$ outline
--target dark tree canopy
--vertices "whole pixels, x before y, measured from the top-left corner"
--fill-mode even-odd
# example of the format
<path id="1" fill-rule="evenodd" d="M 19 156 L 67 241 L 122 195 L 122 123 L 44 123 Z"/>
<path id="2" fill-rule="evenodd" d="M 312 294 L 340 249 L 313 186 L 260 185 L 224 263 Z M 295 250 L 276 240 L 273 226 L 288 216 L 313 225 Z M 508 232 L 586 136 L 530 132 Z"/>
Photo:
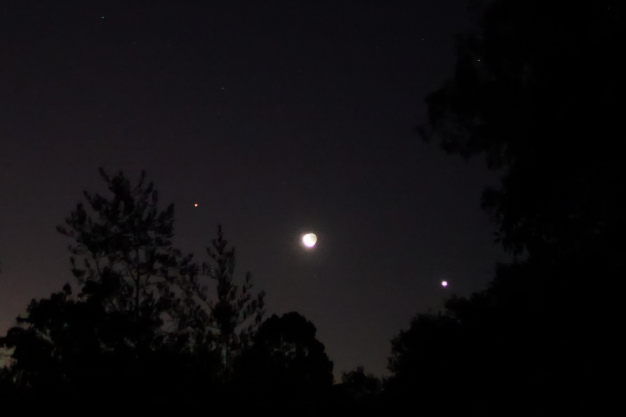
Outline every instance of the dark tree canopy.
<path id="1" fill-rule="evenodd" d="M 605 284 L 624 274 L 625 205 L 620 190 L 625 188 L 623 157 L 616 150 L 616 134 L 621 131 L 620 101 L 626 94 L 626 64 L 618 52 L 626 32 L 625 2 L 588 0 L 565 4 L 556 1 L 510 0 L 487 2 L 476 32 L 459 39 L 457 67 L 453 77 L 439 90 L 428 97 L 429 122 L 420 128 L 426 139 L 436 141 L 447 151 L 468 157 L 480 153 L 486 154 L 488 166 L 501 169 L 502 179 L 500 188 L 485 190 L 482 203 L 495 219 L 500 240 L 504 247 L 523 257 L 520 265 L 500 266 L 489 295 L 501 298 L 521 289 L 534 309 L 570 312 L 582 303 L 590 310 L 600 312 L 615 303 L 606 301 Z M 594 328 L 587 322 L 582 328 Z"/>
<path id="2" fill-rule="evenodd" d="M 253 340 L 253 347 L 247 352 L 247 357 L 242 359 L 239 364 L 241 369 L 258 378 L 275 378 L 288 385 L 297 384 L 304 384 L 316 386 L 327 386 L 333 383 L 333 377 L 332 373 L 333 365 L 326 354 L 324 345 L 316 339 L 316 327 L 297 312 L 290 312 L 280 317 L 275 315 L 264 321 L 256 333 Z"/>
<path id="3" fill-rule="evenodd" d="M 66 225 L 57 227 L 59 232 L 73 239 L 75 243 L 70 246 L 72 271 L 80 284 L 79 298 L 96 298 L 107 312 L 126 314 L 146 329 L 152 328 L 152 335 L 136 332 L 136 337 L 126 338 L 132 344 L 151 344 L 159 342 L 157 339 L 165 320 L 175 320 L 179 301 L 179 295 L 196 273 L 196 268 L 191 262 L 191 256 L 184 257 L 172 245 L 174 208 L 171 204 L 164 210 L 159 209 L 157 192 L 153 184 L 146 181 L 146 173 L 142 172 L 137 184 L 133 186 L 122 172 L 112 177 L 100 168 L 100 173 L 110 193 L 109 197 L 83 192 L 88 204 L 79 203 L 66 221 Z"/>
<path id="4" fill-rule="evenodd" d="M 273 315 L 262 324 L 254 336 L 252 345 L 235 363 L 235 385 L 250 398 L 256 399 L 255 403 L 261 404 L 263 410 L 267 407 L 275 414 L 288 416 L 296 409 L 306 415 L 315 415 L 323 405 L 322 399 L 331 387 L 333 382 L 333 363 L 326 354 L 324 345 L 316 337 L 316 328 L 311 322 L 295 311 L 281 316 Z"/>
<path id="5" fill-rule="evenodd" d="M 484 191 L 483 204 L 498 225 L 498 240 L 518 258 L 510 264 L 498 265 L 495 278 L 486 291 L 447 301 L 447 314 L 459 324 L 476 359 L 484 363 L 482 382 L 507 404 L 519 404 L 511 412 L 536 409 L 544 413 L 597 407 L 606 397 L 609 368 L 615 357 L 616 338 L 611 330 L 616 325 L 618 294 L 609 290 L 624 273 L 624 201 L 619 190 L 625 189 L 623 157 L 617 150 L 616 136 L 621 130 L 621 101 L 626 92 L 626 64 L 619 53 L 626 30 L 625 2 L 611 0 L 568 2 L 529 0 L 486 1 L 474 32 L 459 38 L 457 66 L 453 77 L 427 99 L 430 120 L 419 129 L 425 139 L 439 143 L 446 152 L 467 157 L 484 153 L 489 167 L 502 172 L 500 187 Z M 399 382 L 403 370 L 416 369 L 407 358 L 415 358 L 420 367 L 426 362 L 408 350 L 391 364 Z M 409 332 L 416 336 L 432 332 L 425 322 L 416 321 Z M 511 385 L 509 391 L 489 380 Z M 425 345 L 414 351 L 427 352 Z M 489 412 L 499 414 L 496 407 Z"/>
<path id="6" fill-rule="evenodd" d="M 203 264 L 201 270 L 210 282 L 203 286 L 194 276 L 187 298 L 186 304 L 190 307 L 178 326 L 183 334 L 191 335 L 192 340 L 184 339 L 193 349 L 202 348 L 209 348 L 220 352 L 221 359 L 226 369 L 225 377 L 230 373 L 233 360 L 250 345 L 252 337 L 263 319 L 265 303 L 265 294 L 263 290 L 254 296 L 251 274 L 247 272 L 242 283 L 238 285 L 235 279 L 235 249 L 228 246 L 228 242 L 224 238 L 221 224 L 217 231 L 217 236 L 212 242 L 212 246 L 206 249 L 211 261 Z"/>
<path id="7" fill-rule="evenodd" d="M 623 218 L 617 204 L 623 164 L 616 149 L 615 134 L 621 130 L 621 108 L 618 104 L 626 92 L 626 66 L 619 53 L 626 30 L 624 1 L 590 0 L 566 3 L 536 0 L 489 1 L 474 33 L 459 38 L 456 73 L 442 88 L 428 97 L 429 122 L 420 128 L 424 138 L 438 142 L 446 151 L 467 157 L 480 152 L 486 155 L 488 166 L 504 169 L 501 188 L 485 192 L 483 203 L 492 213 L 500 229 L 500 237 L 505 246 L 515 251 L 556 250 L 565 253 L 578 250 L 581 245 L 594 246 L 597 234 L 608 236 L 617 225 L 623 228 Z"/>
<path id="8" fill-rule="evenodd" d="M 74 295 L 68 283 L 61 292 L 30 303 L 25 315 L 18 317 L 17 324 L 0 339 L 0 348 L 9 349 L 13 365 L 3 374 L 24 397 L 42 403 L 63 396 L 70 396 L 78 403 L 86 403 L 108 395 L 116 401 L 157 405 L 182 400 L 190 401 L 195 394 L 216 389 L 216 384 L 225 384 L 231 376 L 232 361 L 248 344 L 263 315 L 264 293 L 253 296 L 250 274 L 240 286 L 234 279 L 235 249 L 228 248 L 220 226 L 210 251 L 212 264 L 201 269 L 172 245 L 174 213 L 172 204 L 164 210 L 159 209 L 157 192 L 143 172 L 134 186 L 122 172 L 112 177 L 100 169 L 110 195 L 84 193 L 88 204 L 79 203 L 58 231 L 74 240 L 70 246 L 71 268 L 78 281 L 78 294 Z M 215 280 L 215 287 L 201 284 L 202 280 Z M 168 391 L 167 397 L 158 393 Z"/>
<path id="9" fill-rule="evenodd" d="M 341 383 L 357 401 L 367 402 L 371 398 L 373 398 L 380 394 L 382 390 L 382 380 L 371 374 L 366 374 L 363 367 L 359 366 L 354 370 L 342 373 Z"/>
<path id="10" fill-rule="evenodd" d="M 392 405 L 392 409 L 398 412 L 407 407 L 421 410 L 427 414 L 454 415 L 476 409 L 476 404 L 472 404 L 476 395 L 481 393 L 475 388 L 483 382 L 480 373 L 477 373 L 473 362 L 477 359 L 472 353 L 472 346 L 461 322 L 453 317 L 442 315 L 431 315 L 423 314 L 415 317 L 412 321 L 409 329 L 403 331 L 391 341 L 392 351 L 387 368 L 393 373 L 386 386 L 388 398 Z"/>

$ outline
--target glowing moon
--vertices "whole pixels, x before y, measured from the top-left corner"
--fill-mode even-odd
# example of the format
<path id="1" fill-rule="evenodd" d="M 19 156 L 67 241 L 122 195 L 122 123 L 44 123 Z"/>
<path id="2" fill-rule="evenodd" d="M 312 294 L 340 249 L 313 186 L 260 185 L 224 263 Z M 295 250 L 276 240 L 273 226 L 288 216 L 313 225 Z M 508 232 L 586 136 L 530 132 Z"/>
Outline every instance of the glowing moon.
<path id="1" fill-rule="evenodd" d="M 317 241 L 317 236 L 313 233 L 308 233 L 302 236 L 302 244 L 308 248 L 313 248 L 315 245 Z"/>
<path id="2" fill-rule="evenodd" d="M 441 285 L 442 287 L 446 287 L 448 286 L 448 282 L 444 280 L 445 281 L 441 281 Z"/>

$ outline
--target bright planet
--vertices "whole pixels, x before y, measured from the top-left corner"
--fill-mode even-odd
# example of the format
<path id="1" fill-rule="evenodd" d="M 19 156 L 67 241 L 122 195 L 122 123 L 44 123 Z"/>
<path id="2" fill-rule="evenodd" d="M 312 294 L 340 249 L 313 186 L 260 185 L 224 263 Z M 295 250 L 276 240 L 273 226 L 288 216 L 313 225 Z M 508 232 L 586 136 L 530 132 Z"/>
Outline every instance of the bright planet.
<path id="1" fill-rule="evenodd" d="M 315 245 L 317 241 L 317 236 L 313 233 L 308 233 L 302 236 L 302 244 L 308 248 L 313 248 Z"/>

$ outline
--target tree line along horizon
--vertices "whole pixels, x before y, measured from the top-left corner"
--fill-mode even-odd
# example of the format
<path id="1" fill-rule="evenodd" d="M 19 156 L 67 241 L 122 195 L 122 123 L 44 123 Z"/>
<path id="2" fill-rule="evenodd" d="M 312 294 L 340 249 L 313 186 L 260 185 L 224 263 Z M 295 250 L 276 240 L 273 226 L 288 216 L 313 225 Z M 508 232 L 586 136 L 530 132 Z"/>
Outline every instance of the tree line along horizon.
<path id="1" fill-rule="evenodd" d="M 144 171 L 135 185 L 121 171 L 113 177 L 100 167 L 100 174 L 107 186 L 110 196 L 83 192 L 88 204 L 79 203 L 57 231 L 74 241 L 69 247 L 71 270 L 78 284 L 77 293 L 69 283 L 48 298 L 31 301 L 25 313 L 0 341 L 0 346 L 11 350 L 12 365 L 4 370 L 5 383 L 10 382 L 16 396 L 36 397 L 64 392 L 86 396 L 81 387 L 100 385 L 110 377 L 142 384 L 168 383 L 147 370 L 151 366 L 169 378 L 194 373 L 202 373 L 205 385 L 233 383 L 245 375 L 248 380 L 270 373 L 277 379 L 280 373 L 293 384 L 296 373 L 303 384 L 326 385 L 333 383 L 333 365 L 326 355 L 324 346 L 315 338 L 316 330 L 313 324 L 297 312 L 275 315 L 264 320 L 265 292 L 253 293 L 251 275 L 246 273 L 242 283 L 235 281 L 235 251 L 224 238 L 221 225 L 217 229 L 217 235 L 207 250 L 209 262 L 198 264 L 173 246 L 174 205 L 158 208 L 158 193 Z M 172 368 L 164 372 L 164 361 L 169 361 Z"/>
<path id="2" fill-rule="evenodd" d="M 333 385 L 332 363 L 315 335 L 315 326 L 296 312 L 264 319 L 264 292 L 254 293 L 249 274 L 241 284 L 234 281 L 234 253 L 219 230 L 209 249 L 209 263 L 200 266 L 170 245 L 173 206 L 158 210 L 155 188 L 142 176 L 134 187 L 122 173 L 112 177 L 101 171 L 113 197 L 85 194 L 88 205 L 79 204 L 59 231 L 76 242 L 69 249 L 79 291 L 69 285 L 47 298 L 30 302 L 26 313 L 0 340 L 1 345 L 11 349 L 15 363 L 0 374 L 0 396 L 14 404 L 60 404 L 60 398 L 84 405 L 127 402 L 145 407 L 194 407 L 209 399 L 214 408 L 237 415 L 269 411 L 279 415 L 400 415 L 410 411 L 427 415 L 470 415 L 481 416 L 598 413 L 616 402 L 614 379 L 620 343 L 620 292 L 612 290 L 624 274 L 624 164 L 616 143 L 622 129 L 620 103 L 626 92 L 626 67 L 619 53 L 626 32 L 625 3 L 612 0 L 585 0 L 563 6 L 558 1 L 494 0 L 476 10 L 477 28 L 457 40 L 457 63 L 452 77 L 426 99 L 429 117 L 418 129 L 421 138 L 464 158 L 483 154 L 489 168 L 501 170 L 500 186 L 485 189 L 481 203 L 496 225 L 498 243 L 514 256 L 512 261 L 499 264 L 488 287 L 467 297 L 451 297 L 440 314 L 419 314 L 391 342 L 390 377 L 381 379 L 360 369 L 343 374 L 342 384 Z"/>

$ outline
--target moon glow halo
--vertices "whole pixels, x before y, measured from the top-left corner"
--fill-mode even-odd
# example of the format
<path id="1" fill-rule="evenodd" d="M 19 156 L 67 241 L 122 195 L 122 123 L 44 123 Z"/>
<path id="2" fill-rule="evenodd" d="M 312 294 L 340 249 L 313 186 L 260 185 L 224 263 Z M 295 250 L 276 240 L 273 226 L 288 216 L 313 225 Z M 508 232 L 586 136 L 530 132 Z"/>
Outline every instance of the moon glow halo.
<path id="1" fill-rule="evenodd" d="M 302 242 L 305 247 L 309 248 L 313 248 L 316 244 L 317 240 L 317 236 L 313 233 L 308 233 L 302 236 Z"/>

